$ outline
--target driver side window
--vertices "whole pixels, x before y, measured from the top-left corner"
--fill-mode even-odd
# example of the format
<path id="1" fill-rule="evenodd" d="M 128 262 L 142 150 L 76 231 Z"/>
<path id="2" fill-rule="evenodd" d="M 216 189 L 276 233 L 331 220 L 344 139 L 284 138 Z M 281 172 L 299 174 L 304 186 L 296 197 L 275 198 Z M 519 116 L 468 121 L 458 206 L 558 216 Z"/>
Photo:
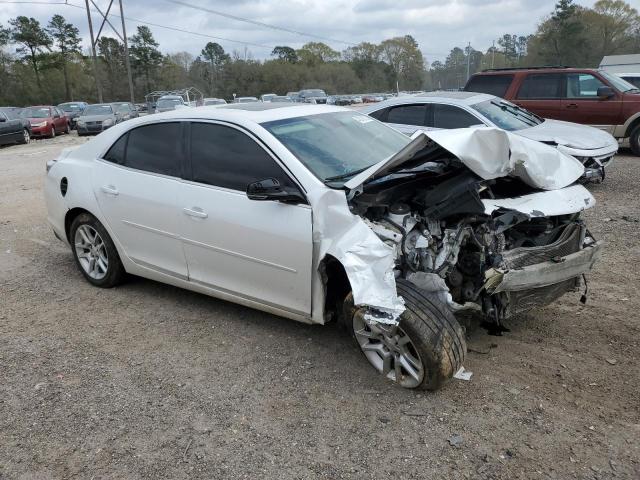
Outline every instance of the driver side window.
<path id="1" fill-rule="evenodd" d="M 190 136 L 191 150 L 191 179 L 196 182 L 245 192 L 248 184 L 268 178 L 276 178 L 283 187 L 299 189 L 286 173 L 264 149 L 250 137 L 244 133 L 234 128 L 218 124 L 200 123 L 192 123 Z"/>

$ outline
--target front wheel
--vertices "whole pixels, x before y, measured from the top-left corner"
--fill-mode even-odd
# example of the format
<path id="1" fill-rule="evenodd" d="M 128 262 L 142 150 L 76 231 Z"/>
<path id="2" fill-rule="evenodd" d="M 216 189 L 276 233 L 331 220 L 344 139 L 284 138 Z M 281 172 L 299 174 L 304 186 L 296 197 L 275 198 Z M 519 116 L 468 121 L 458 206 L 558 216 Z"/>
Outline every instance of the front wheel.
<path id="1" fill-rule="evenodd" d="M 25 128 L 24 130 L 23 128 L 23 135 L 21 140 L 20 141 L 21 144 L 26 144 L 30 143 L 30 139 L 31 139 L 29 131 Z"/>
<path id="2" fill-rule="evenodd" d="M 55 138 L 56 134 L 55 125 L 52 125 L 51 128 L 50 134 L 50 138 Z"/>
<path id="3" fill-rule="evenodd" d="M 366 316 L 366 308 L 354 306 L 352 294 L 347 295 L 344 305 L 344 318 L 358 346 L 371 365 L 384 376 L 405 388 L 416 389 L 437 390 L 455 374 L 463 364 L 466 352 L 466 344 L 463 330 L 449 309 L 439 301 L 437 297 L 421 290 L 407 280 L 399 279 L 397 283 L 398 294 L 404 299 L 406 309 L 401 316 L 398 325 L 390 325 L 368 320 Z"/>
<path id="4" fill-rule="evenodd" d="M 125 271 L 113 242 L 102 224 L 91 214 L 80 214 L 73 220 L 70 230 L 70 238 L 72 245 L 72 249 L 76 263 L 86 280 L 95 286 L 109 288 L 121 283 L 125 275 Z"/>
<path id="5" fill-rule="evenodd" d="M 68 124 L 67 122 L 65 130 L 65 134 L 70 134 L 71 130 L 69 122 Z"/>
<path id="6" fill-rule="evenodd" d="M 640 125 L 639 125 L 635 127 L 631 133 L 629 140 L 630 146 L 632 151 L 636 156 L 640 156 Z"/>

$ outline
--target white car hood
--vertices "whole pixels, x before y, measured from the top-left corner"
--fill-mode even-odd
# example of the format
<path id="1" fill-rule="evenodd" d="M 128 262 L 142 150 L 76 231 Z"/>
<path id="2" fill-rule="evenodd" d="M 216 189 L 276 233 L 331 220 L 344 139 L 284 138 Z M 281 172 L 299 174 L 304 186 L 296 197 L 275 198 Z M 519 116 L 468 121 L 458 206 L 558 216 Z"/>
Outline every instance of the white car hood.
<path id="1" fill-rule="evenodd" d="M 493 127 L 481 127 L 449 130 L 419 131 L 412 136 L 412 141 L 396 154 L 374 165 L 346 182 L 344 186 L 350 190 L 356 189 L 368 180 L 382 175 L 410 160 L 430 139 L 455 156 L 475 174 L 486 180 L 507 176 L 517 177 L 527 184 L 537 189 L 552 190 L 563 188 L 573 183 L 584 174 L 584 166 L 577 159 L 553 147 L 525 137 Z"/>
<path id="2" fill-rule="evenodd" d="M 564 146 L 577 149 L 586 150 L 591 150 L 600 149 L 609 146 L 615 146 L 617 149 L 617 143 L 613 137 L 608 133 L 602 130 L 588 126 L 569 122 L 547 119 L 544 122 L 536 126 L 514 132 L 521 136 L 544 143 Z"/>

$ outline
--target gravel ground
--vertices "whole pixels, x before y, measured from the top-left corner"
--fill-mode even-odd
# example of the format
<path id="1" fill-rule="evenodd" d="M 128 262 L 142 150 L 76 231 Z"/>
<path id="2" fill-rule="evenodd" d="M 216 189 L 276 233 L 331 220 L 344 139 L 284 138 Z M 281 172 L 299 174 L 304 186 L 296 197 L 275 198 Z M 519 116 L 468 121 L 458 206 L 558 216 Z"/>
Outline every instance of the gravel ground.
<path id="1" fill-rule="evenodd" d="M 591 277 L 589 302 L 582 307 L 578 294 L 567 295 L 557 303 L 510 322 L 511 332 L 501 337 L 488 336 L 481 328 L 469 331 L 466 368 L 474 373 L 471 381 L 454 381 L 436 394 L 406 391 L 383 381 L 335 326 L 308 326 L 136 277 L 112 291 L 92 288 L 75 268 L 69 249 L 55 239 L 46 223 L 42 187 L 45 163 L 65 146 L 86 141 L 73 135 L 0 150 L 0 479 L 125 478 L 279 479 L 394 478 L 578 479 L 640 478 L 639 340 L 640 234 L 640 158 L 620 154 L 604 184 L 590 187 L 599 203 L 587 216 L 593 233 L 609 245 Z"/>

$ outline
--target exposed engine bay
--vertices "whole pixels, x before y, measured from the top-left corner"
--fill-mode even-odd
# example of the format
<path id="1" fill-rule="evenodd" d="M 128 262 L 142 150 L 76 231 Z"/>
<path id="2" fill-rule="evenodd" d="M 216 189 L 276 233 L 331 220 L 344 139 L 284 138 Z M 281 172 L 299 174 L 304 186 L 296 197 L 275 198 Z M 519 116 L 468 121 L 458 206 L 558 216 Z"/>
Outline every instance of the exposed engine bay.
<path id="1" fill-rule="evenodd" d="M 426 149 L 402 168 L 370 181 L 350 197 L 349 204 L 352 213 L 359 215 L 383 242 L 394 249 L 396 278 L 405 278 L 425 290 L 437 294 L 454 311 L 471 308 L 481 311 L 492 325 L 500 326 L 505 319 L 534 307 L 546 305 L 565 293 L 580 288 L 582 276 L 594 264 L 598 248 L 586 255 L 580 252 L 587 246 L 599 246 L 589 234 L 581 218 L 580 209 L 572 213 L 549 216 L 543 211 L 521 211 L 511 208 L 487 208 L 487 202 L 539 192 L 516 177 L 501 177 L 488 180 L 480 178 L 449 153 L 436 145 Z"/>

